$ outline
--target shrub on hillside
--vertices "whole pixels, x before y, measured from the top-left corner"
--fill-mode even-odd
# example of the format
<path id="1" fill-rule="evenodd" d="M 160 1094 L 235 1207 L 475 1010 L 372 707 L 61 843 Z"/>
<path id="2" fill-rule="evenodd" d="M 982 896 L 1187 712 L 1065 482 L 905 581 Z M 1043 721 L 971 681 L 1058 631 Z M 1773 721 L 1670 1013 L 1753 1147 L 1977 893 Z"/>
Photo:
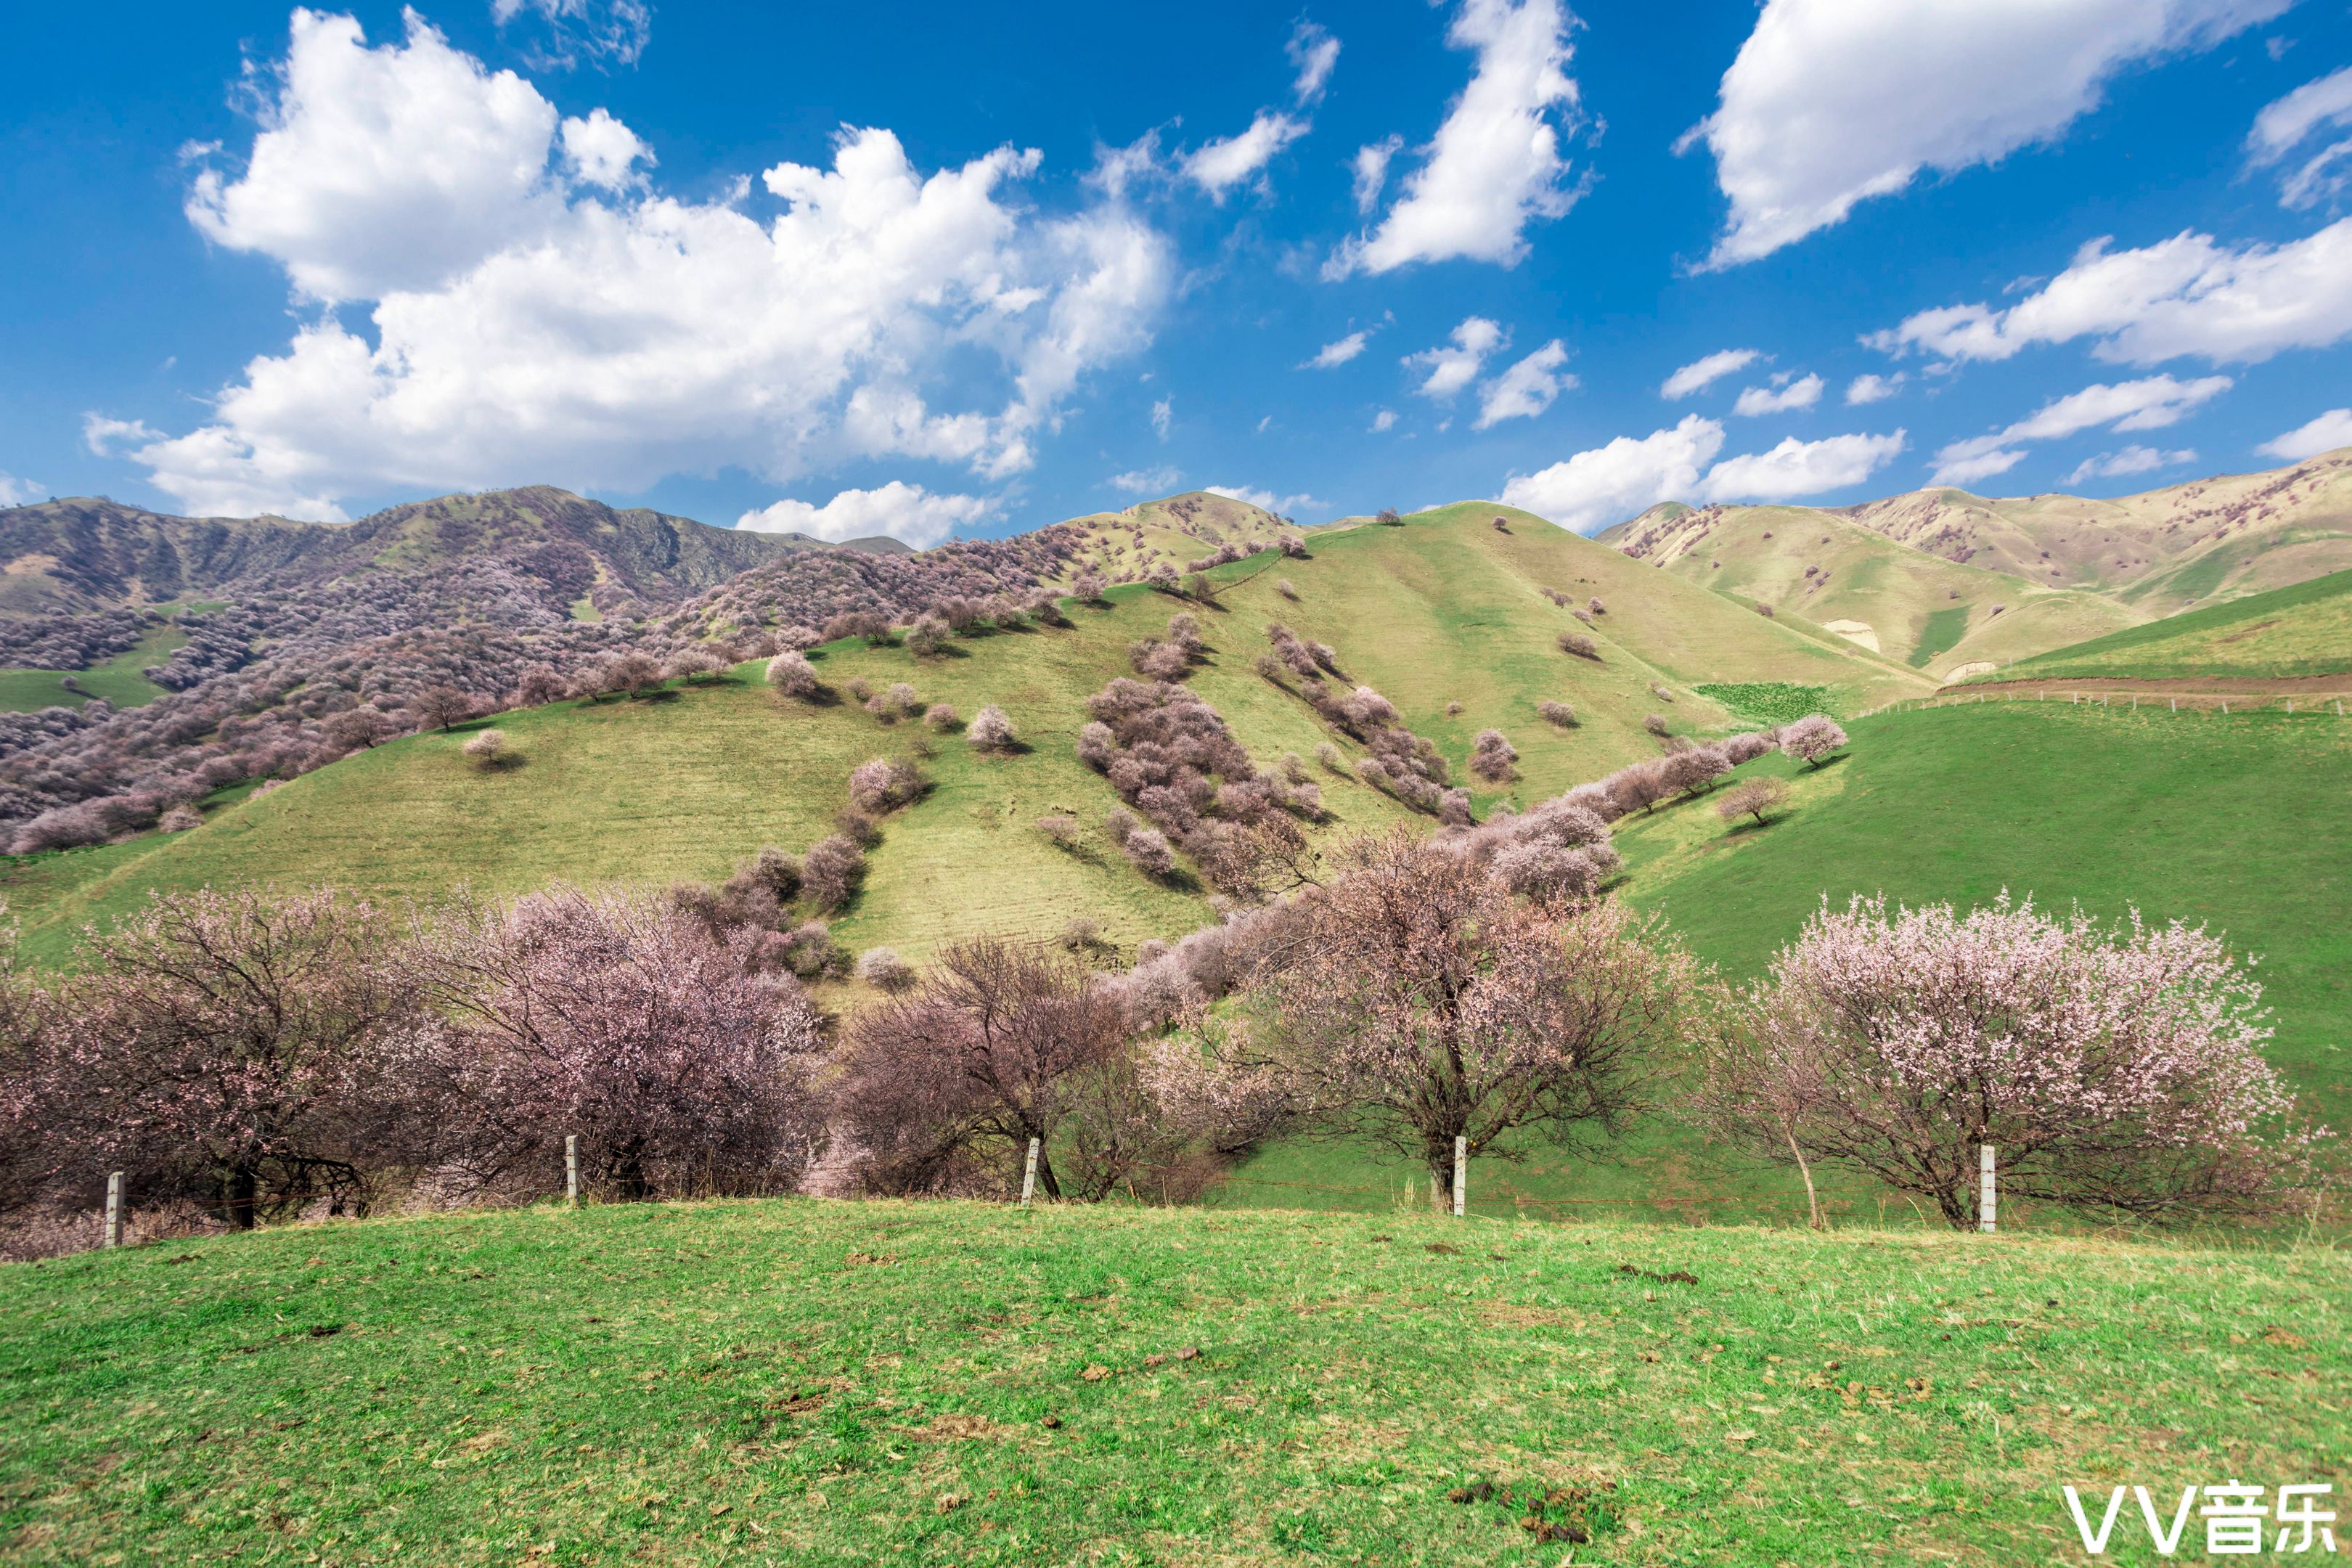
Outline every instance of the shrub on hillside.
<path id="1" fill-rule="evenodd" d="M 992 704 L 982 707 L 975 716 L 967 731 L 967 739 L 974 749 L 985 752 L 1000 752 L 1013 749 L 1017 744 L 1017 734 L 1013 724 L 1002 708 Z"/>
<path id="2" fill-rule="evenodd" d="M 814 906 L 821 912 L 829 912 L 845 904 L 860 887 L 866 871 L 865 853 L 856 841 L 838 834 L 818 840 L 808 851 L 803 862 L 803 888 Z"/>
<path id="3" fill-rule="evenodd" d="M 856 973 L 859 980 L 875 988 L 888 993 L 898 993 L 910 988 L 916 982 L 916 972 L 891 948 L 884 946 L 870 949 L 858 958 Z"/>
<path id="4" fill-rule="evenodd" d="M 874 759 L 860 764 L 850 774 L 849 788 L 852 801 L 860 810 L 873 816 L 882 816 L 910 804 L 926 791 L 929 784 L 912 763 L 902 759 Z"/>
<path id="5" fill-rule="evenodd" d="M 1546 721 L 1560 728 L 1575 727 L 1577 721 L 1576 713 L 1572 705 L 1563 701 L 1546 700 L 1537 703 L 1537 711 Z"/>
<path id="6" fill-rule="evenodd" d="M 1599 647 L 1593 638 L 1578 633 L 1563 633 L 1556 639 L 1562 651 L 1575 657 L 1599 661 L 1600 658 Z"/>
<path id="7" fill-rule="evenodd" d="M 460 749 L 465 758 L 478 769 L 490 771 L 505 765 L 512 757 L 502 731 L 495 728 L 488 728 L 478 731 L 467 739 Z"/>
<path id="8" fill-rule="evenodd" d="M 1764 824 L 1766 814 L 1782 806 L 1790 795 L 1785 784 L 1777 779 L 1759 778 L 1746 781 L 1727 791 L 1717 805 L 1717 814 L 1727 822 L 1735 822 L 1742 816 L 1751 816 L 1759 826 Z"/>
<path id="9" fill-rule="evenodd" d="M 1782 728 L 1779 733 L 1779 743 L 1783 752 L 1800 758 L 1811 766 L 1819 767 L 1829 756 L 1848 744 L 1847 734 L 1834 721 L 1823 714 L 1811 714 Z"/>
<path id="10" fill-rule="evenodd" d="M 1471 769 L 1481 779 L 1491 784 L 1505 783 L 1516 776 L 1516 764 L 1519 754 L 1499 730 L 1490 728 L 1480 731 L 1475 738 L 1470 761 Z"/>
<path id="11" fill-rule="evenodd" d="M 814 669 L 803 652 L 788 648 L 774 656 L 767 664 L 765 678 L 770 686 L 784 696 L 803 700 L 814 699 L 821 689 L 821 684 Z"/>

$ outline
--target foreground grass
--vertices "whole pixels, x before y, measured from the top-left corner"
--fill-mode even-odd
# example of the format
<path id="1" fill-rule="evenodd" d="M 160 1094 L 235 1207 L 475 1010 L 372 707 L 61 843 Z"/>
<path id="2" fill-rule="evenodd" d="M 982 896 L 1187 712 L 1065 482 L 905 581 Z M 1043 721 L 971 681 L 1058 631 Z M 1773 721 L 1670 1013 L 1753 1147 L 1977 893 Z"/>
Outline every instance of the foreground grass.
<path id="1" fill-rule="evenodd" d="M 2346 1489 L 2347 1297 L 2339 1253 L 2165 1250 L 2103 1241 L 1531 1225 L 1388 1216 L 775 1202 L 458 1215 L 152 1246 L 0 1270 L 0 1561 L 121 1563 L 1528 1563 L 1518 1506 L 1446 1498 L 1477 1480 L 1568 1494 L 1546 1517 L 1592 1535 L 1578 1563 L 2043 1563 L 2076 1550 L 2055 1487 L 2326 1480 Z M 2153 1562 L 2136 1529 L 2110 1555 Z"/>

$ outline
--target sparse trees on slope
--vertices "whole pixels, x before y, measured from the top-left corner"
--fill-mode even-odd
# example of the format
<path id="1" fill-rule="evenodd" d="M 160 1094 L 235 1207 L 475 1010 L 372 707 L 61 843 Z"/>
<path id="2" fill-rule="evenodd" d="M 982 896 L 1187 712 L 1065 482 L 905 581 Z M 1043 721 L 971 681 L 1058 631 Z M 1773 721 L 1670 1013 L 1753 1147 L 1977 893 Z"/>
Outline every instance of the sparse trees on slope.
<path id="1" fill-rule="evenodd" d="M 1856 899 L 1843 913 L 1823 908 L 1775 961 L 1769 976 L 1716 1015 L 1696 1089 L 1700 1118 L 1717 1135 L 1769 1158 L 1843 1162 L 1931 1203 L 1957 1227 L 1974 1223 L 1979 1146 L 1995 1145 L 2005 1194 L 2070 1206 L 2152 1215 L 2182 1210 L 2254 1212 L 2277 1206 L 2302 1178 L 2314 1136 L 2295 1125 L 2294 1100 L 2260 1049 L 2270 1034 L 2257 986 L 2225 946 L 2199 927 L 2099 927 L 2080 912 L 2063 921 L 2006 900 L 1959 916 L 1948 904 L 1889 913 L 1883 899 Z"/>

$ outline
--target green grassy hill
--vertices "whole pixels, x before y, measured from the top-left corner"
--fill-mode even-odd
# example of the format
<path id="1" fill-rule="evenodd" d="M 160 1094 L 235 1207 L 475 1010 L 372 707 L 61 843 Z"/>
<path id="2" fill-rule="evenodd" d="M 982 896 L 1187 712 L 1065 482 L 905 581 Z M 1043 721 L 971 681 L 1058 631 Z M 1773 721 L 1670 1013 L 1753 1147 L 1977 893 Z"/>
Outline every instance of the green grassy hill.
<path id="1" fill-rule="evenodd" d="M 1801 616 L 1903 663 L 1941 676 L 1970 665 L 1997 665 L 2139 622 L 2142 614 L 2096 594 L 2070 589 L 2053 590 L 2008 573 L 1959 563 L 1898 543 L 1832 510 L 1788 506 L 1691 509 L 1664 505 L 1598 535 L 1598 540 L 1695 583 Z"/>
<path id="2" fill-rule="evenodd" d="M 2352 671 L 2352 570 L 2192 611 L 2052 651 L 2000 672 L 1999 679 L 2065 678 L 2298 679 Z"/>
<path id="3" fill-rule="evenodd" d="M 0 1557 L 17 1563 L 2047 1564 L 2079 1551 L 2058 1487 L 2347 1481 L 2336 1390 L 2352 1375 L 2341 1256 L 2327 1248 L 2252 1253 L 2082 1240 L 807 1201 L 551 1209 L 279 1229 L 0 1268 Z M 2131 1505 L 2108 1548 L 2123 1564 L 2157 1562 Z"/>
<path id="4" fill-rule="evenodd" d="M 163 662 L 172 651 L 186 643 L 186 634 L 174 625 L 153 626 L 134 647 L 80 671 L 0 668 L 0 711 L 29 712 L 53 706 L 79 707 L 93 698 L 103 698 L 118 708 L 138 707 L 163 694 L 165 689 L 146 679 L 140 671 Z M 70 674 L 79 689 L 68 690 L 60 682 Z"/>
<path id="5" fill-rule="evenodd" d="M 1521 780 L 1478 797 L 1531 803 L 1655 750 L 1642 720 L 1657 712 L 1683 733 L 1717 733 L 1733 726 L 1730 710 L 1691 689 L 1717 681 L 1786 682 L 1845 712 L 1927 689 L 1927 681 L 1829 637 L 1766 618 L 1529 516 L 1468 504 L 1418 515 L 1404 525 L 1316 533 L 1307 561 L 1265 555 L 1220 568 L 1215 609 L 1125 587 L 1107 608 L 1073 608 L 1076 627 L 959 639 L 952 657 L 923 661 L 902 648 L 835 644 L 820 659 L 828 683 L 911 681 L 927 702 L 1004 706 L 1031 750 L 1013 757 L 980 757 L 950 735 L 923 764 L 937 788 L 887 825 L 865 892 L 836 928 L 854 949 L 885 943 L 919 957 L 951 937 L 992 931 L 1049 936 L 1083 913 L 1122 944 L 1192 929 L 1211 917 L 1204 899 L 1142 879 L 1097 828 L 1116 797 L 1071 752 L 1086 696 L 1128 668 L 1127 647 L 1183 608 L 1199 613 L 1214 656 L 1191 680 L 1262 763 L 1335 740 L 1303 702 L 1254 673 L 1269 620 L 1335 646 L 1349 678 L 1377 686 L 1462 769 L 1479 729 L 1502 727 L 1521 751 Z M 205 826 L 183 835 L 30 858 L 0 872 L 0 892 L 26 924 L 28 953 L 58 958 L 84 921 L 122 913 L 153 888 L 330 882 L 398 897 L 428 897 L 461 882 L 503 893 L 560 879 L 651 882 L 716 876 L 766 842 L 797 850 L 829 830 L 852 767 L 917 745 L 915 726 L 883 726 L 848 703 L 814 708 L 773 699 L 747 665 L 730 682 L 640 701 L 560 705 L 497 718 L 521 765 L 485 774 L 461 759 L 462 734 L 414 736 L 352 757 L 268 793 L 215 805 Z M 1331 833 L 1350 835 L 1397 819 L 1402 808 L 1349 778 L 1324 775 Z M 1565 657 L 1553 639 L 1576 624 L 1542 590 L 1604 598 L 1598 662 Z M 1078 817 L 1088 837 L 1078 854 L 1055 848 L 1033 828 L 1037 816 L 1060 810 Z M 1574 703 L 1580 725 L 1556 731 L 1534 711 L 1546 698 Z"/>
<path id="6" fill-rule="evenodd" d="M 2004 889 L 2063 911 L 2076 903 L 2101 918 L 2120 919 L 2135 905 L 2150 920 L 2204 921 L 2255 956 L 2277 1030 L 2271 1055 L 2325 1121 L 2352 1124 L 2352 940 L 2342 917 L 2352 897 L 2352 724 L 2329 715 L 2131 713 L 2053 704 L 1996 703 L 1888 712 L 1850 723 L 1851 752 L 1818 771 L 1772 754 L 1741 770 L 1790 778 L 1793 807 L 1764 827 L 1727 826 L 1704 799 L 1622 822 L 1615 839 L 1629 866 L 1622 890 L 1635 905 L 1662 911 L 1696 954 L 1736 980 L 1759 974 L 1825 897 L 1840 906 L 1855 891 L 1912 902 L 1989 903 Z M 1695 1214 L 1796 1209 L 1802 1200 L 1790 1176 L 1712 1162 L 1678 1126 L 1659 1121 L 1582 1161 L 1538 1147 L 1526 1164 L 1480 1171 L 1472 1190 L 1487 1212 L 1567 1215 L 1599 1199 L 1612 1206 L 1644 1199 Z M 1417 1173 L 1375 1161 L 1353 1146 L 1306 1142 L 1271 1148 L 1243 1167 L 1223 1202 L 1347 1207 L 1388 1204 Z M 1852 1212 L 1876 1215 L 1884 1193 L 1848 1180 L 1832 1194 Z"/>

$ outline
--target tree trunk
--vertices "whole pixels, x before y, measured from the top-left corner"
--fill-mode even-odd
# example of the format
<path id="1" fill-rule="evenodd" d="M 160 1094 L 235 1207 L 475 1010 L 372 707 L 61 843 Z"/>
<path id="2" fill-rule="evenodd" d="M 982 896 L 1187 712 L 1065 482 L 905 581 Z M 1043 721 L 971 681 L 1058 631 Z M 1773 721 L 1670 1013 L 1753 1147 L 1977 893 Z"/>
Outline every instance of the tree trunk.
<path id="1" fill-rule="evenodd" d="M 1809 1207 L 1809 1226 L 1817 1231 L 1823 1228 L 1818 1198 L 1808 1163 L 1793 1136 L 1793 1131 L 1789 1122 L 1784 1118 L 1781 1123 L 1784 1135 L 1795 1159 L 1807 1193 Z"/>
<path id="2" fill-rule="evenodd" d="M 1451 1191 L 1454 1174 L 1453 1160 L 1450 1152 L 1443 1157 L 1433 1157 L 1427 1162 L 1432 1175 L 1431 1209 L 1433 1215 L 1444 1216 L 1451 1213 Z"/>
<path id="3" fill-rule="evenodd" d="M 634 1149 L 621 1156 L 614 1171 L 614 1178 L 617 1195 L 624 1202 L 646 1201 L 650 1195 L 650 1189 L 641 1153 Z"/>
<path id="4" fill-rule="evenodd" d="M 232 1229 L 247 1232 L 255 1228 L 257 1199 L 257 1174 L 252 1167 L 239 1167 L 228 1173 L 223 1181 L 220 1216 Z"/>
<path id="5" fill-rule="evenodd" d="M 1062 1194 L 1060 1186 L 1052 1167 L 1045 1139 L 1040 1137 L 1039 1144 L 1038 1181 L 1041 1187 L 1047 1196 L 1058 1200 Z"/>

